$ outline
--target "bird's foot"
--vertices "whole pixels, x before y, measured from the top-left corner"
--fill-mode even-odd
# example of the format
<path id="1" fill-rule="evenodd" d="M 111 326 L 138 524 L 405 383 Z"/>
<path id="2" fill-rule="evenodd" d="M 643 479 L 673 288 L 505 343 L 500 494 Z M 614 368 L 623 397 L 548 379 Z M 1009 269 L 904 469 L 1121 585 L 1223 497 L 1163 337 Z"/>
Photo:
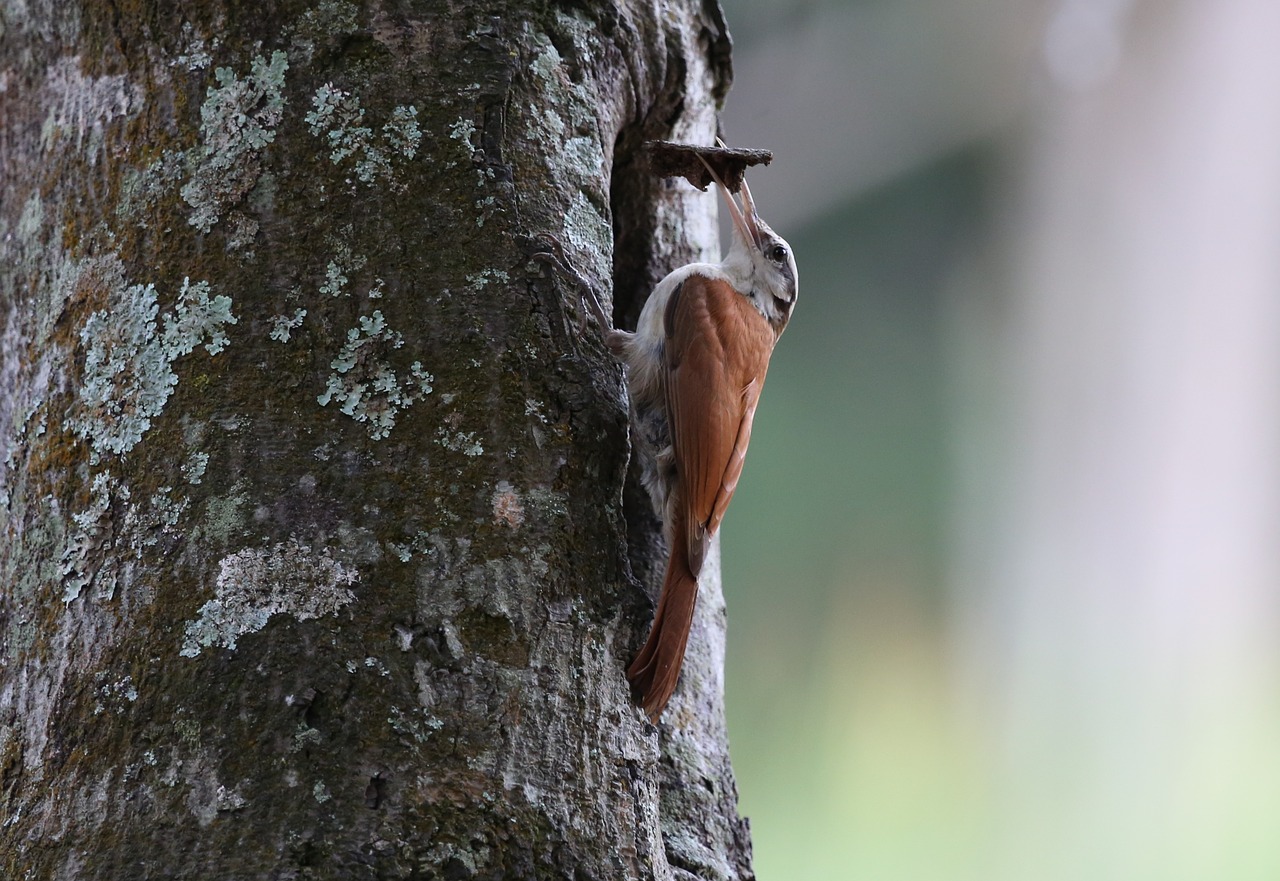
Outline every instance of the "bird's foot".
<path id="1" fill-rule="evenodd" d="M 577 270 L 566 255 L 562 244 L 556 237 L 548 233 L 539 233 L 534 239 L 546 249 L 532 253 L 531 258 L 547 263 L 569 278 L 578 289 L 581 306 L 583 303 L 600 325 L 604 333 L 607 342 L 614 348 L 609 338 L 616 333 L 609 317 L 592 287 Z M 585 329 L 586 312 L 579 308 L 579 321 L 580 329 Z"/>

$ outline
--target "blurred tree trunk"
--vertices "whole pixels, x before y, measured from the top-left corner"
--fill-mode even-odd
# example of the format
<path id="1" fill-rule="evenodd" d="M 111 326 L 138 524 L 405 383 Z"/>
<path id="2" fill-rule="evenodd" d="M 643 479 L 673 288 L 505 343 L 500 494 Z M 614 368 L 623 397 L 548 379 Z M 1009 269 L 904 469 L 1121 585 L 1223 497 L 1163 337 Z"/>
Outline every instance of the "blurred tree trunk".
<path id="1" fill-rule="evenodd" d="M 632 706 L 622 672 L 651 616 L 644 589 L 661 565 L 656 525 L 630 481 L 622 376 L 591 327 L 579 328 L 576 295 L 530 256 L 534 234 L 555 233 L 583 272 L 629 321 L 656 277 L 716 245 L 710 198 L 650 178 L 638 152 L 648 137 L 710 140 L 728 79 L 728 37 L 715 2 L 542 4 L 306 3 L 237 4 L 204 0 L 177 12 L 167 2 L 8 5 L 0 22 L 0 508 L 0 875 L 12 879 L 285 878 L 751 878 L 749 843 L 728 762 L 720 686 L 724 616 L 717 583 L 708 584 L 684 686 L 658 729 Z"/>

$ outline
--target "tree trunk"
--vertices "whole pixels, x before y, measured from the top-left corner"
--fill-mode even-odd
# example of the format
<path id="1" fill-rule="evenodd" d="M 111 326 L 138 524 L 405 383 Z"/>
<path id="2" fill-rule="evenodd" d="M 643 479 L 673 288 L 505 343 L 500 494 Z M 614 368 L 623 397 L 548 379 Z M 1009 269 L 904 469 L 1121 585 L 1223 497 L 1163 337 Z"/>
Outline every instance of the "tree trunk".
<path id="1" fill-rule="evenodd" d="M 622 671 L 644 635 L 662 562 L 657 525 L 629 475 L 627 414 L 621 375 L 565 282 L 532 258 L 535 234 L 553 233 L 606 301 L 612 282 L 619 325 L 627 326 L 658 276 L 716 247 L 711 198 L 650 177 L 639 150 L 652 137 L 710 142 L 728 77 L 728 37 L 716 2 L 531 4 L 347 3 L 187 3 L 189 19 L 160 3 L 42 2 L 0 12 L 0 508 L 0 876 L 17 879 L 306 878 L 751 878 L 747 825 L 738 818 L 722 715 L 723 604 L 711 565 L 681 691 L 656 729 L 632 704 Z"/>

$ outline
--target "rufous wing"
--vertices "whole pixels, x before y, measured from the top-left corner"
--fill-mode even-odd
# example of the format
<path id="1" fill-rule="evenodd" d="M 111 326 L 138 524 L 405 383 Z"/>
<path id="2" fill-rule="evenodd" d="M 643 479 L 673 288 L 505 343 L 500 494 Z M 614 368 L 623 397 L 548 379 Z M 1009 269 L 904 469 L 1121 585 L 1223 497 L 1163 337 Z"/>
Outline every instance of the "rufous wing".
<path id="1" fill-rule="evenodd" d="M 695 607 L 697 580 L 711 540 L 718 528 L 741 475 L 754 415 L 775 339 L 772 329 L 747 298 L 719 279 L 692 274 L 673 292 L 664 317 L 666 400 L 677 474 L 671 550 L 658 607 L 647 642 L 627 672 L 635 695 L 647 713 L 656 721 L 676 687 Z"/>
<path id="2" fill-rule="evenodd" d="M 705 552 L 722 519 L 742 473 L 753 420 L 775 340 L 774 332 L 748 299 L 723 280 L 694 275 L 687 278 L 668 312 L 666 350 L 666 394 L 676 465 L 679 500 L 683 513 L 691 568 L 698 575 Z"/>

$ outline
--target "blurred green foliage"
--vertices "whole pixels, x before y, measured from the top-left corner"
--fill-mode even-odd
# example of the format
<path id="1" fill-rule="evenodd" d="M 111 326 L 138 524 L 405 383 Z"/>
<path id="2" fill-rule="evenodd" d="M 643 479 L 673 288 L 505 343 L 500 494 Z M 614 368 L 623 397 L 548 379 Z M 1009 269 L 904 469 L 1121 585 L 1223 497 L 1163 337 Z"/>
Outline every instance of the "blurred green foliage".
<path id="1" fill-rule="evenodd" d="M 946 374 L 941 302 L 954 266 L 985 225 L 986 156 L 977 150 L 958 154 L 857 200 L 845 210 L 786 234 L 796 251 L 802 285 L 795 317 L 775 354 L 753 436 L 746 474 L 722 534 L 725 588 L 731 614 L 727 683 L 730 731 L 744 814 L 752 818 L 758 871 L 762 879 L 959 878 L 982 817 L 973 761 L 945 708 L 941 619 L 945 611 L 942 580 L 947 507 Z"/>

